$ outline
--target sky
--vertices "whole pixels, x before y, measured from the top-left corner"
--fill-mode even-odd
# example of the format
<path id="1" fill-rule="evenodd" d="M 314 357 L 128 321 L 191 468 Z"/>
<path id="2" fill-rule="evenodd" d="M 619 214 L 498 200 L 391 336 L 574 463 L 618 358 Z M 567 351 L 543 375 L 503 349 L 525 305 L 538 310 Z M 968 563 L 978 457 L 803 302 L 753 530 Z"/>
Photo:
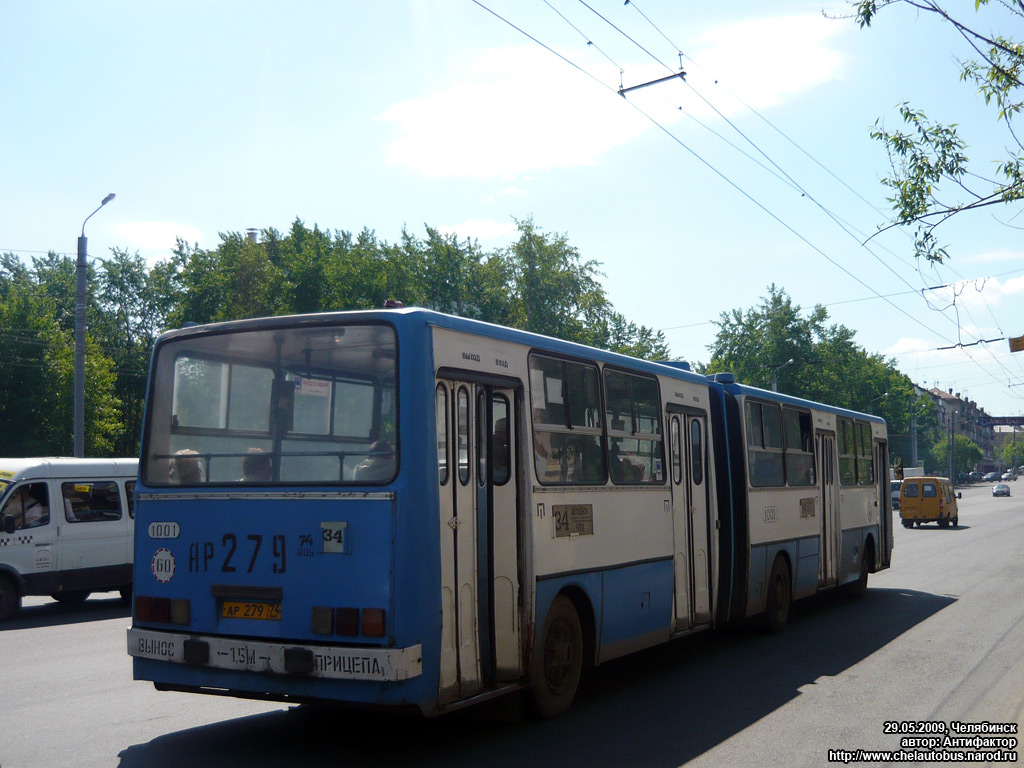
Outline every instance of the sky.
<path id="1" fill-rule="evenodd" d="M 952 258 L 939 267 L 916 264 L 907 232 L 886 229 L 888 154 L 869 134 L 875 125 L 899 129 L 898 105 L 906 101 L 937 121 L 957 123 L 985 174 L 1004 155 L 1008 137 L 972 86 L 960 82 L 957 60 L 971 54 L 947 25 L 903 7 L 886 8 L 869 30 L 857 27 L 848 4 L 796 1 L 695 3 L 672 0 L 456 0 L 316 1 L 168 0 L 162 3 L 55 0 L 0 5 L 0 247 L 25 259 L 52 251 L 74 255 L 84 221 L 110 191 L 117 197 L 85 223 L 91 260 L 121 248 L 155 263 L 169 256 L 177 238 L 213 250 L 224 233 L 270 228 L 285 232 L 296 219 L 332 231 L 369 229 L 388 243 L 432 227 L 477 241 L 485 251 L 506 247 L 527 216 L 544 232 L 564 234 L 584 259 L 598 261 L 609 300 L 630 320 L 663 331 L 675 358 L 707 362 L 722 312 L 754 308 L 775 284 L 807 312 L 819 303 L 870 352 L 882 354 L 921 386 L 953 390 L 993 415 L 1024 415 L 1024 353 L 1010 354 L 1007 337 L 1024 335 L 1024 254 L 1017 206 L 954 217 L 937 232 Z M 1020 38 L 1022 30 L 974 13 L 974 3 L 947 1 L 964 20 Z M 678 74 L 681 65 L 686 75 L 621 94 L 619 90 Z"/>

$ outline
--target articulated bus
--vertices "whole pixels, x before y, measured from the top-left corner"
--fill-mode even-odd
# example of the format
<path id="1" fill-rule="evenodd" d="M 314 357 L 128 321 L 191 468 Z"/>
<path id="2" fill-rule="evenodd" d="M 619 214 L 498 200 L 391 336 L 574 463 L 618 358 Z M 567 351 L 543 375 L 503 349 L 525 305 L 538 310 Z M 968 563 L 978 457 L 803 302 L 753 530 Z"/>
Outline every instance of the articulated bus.
<path id="1" fill-rule="evenodd" d="M 892 543 L 886 428 L 883 419 L 741 385 L 729 375 L 700 376 L 683 366 L 650 362 L 507 328 L 412 308 L 257 319 L 186 328 L 163 334 L 153 350 L 138 488 L 133 622 L 127 636 L 136 679 L 153 681 L 157 688 L 273 700 L 416 708 L 429 716 L 524 688 L 541 716 L 556 716 L 570 707 L 583 669 L 677 637 L 755 617 L 777 631 L 786 623 L 792 601 L 836 586 L 863 593 L 870 573 L 889 567 Z"/>

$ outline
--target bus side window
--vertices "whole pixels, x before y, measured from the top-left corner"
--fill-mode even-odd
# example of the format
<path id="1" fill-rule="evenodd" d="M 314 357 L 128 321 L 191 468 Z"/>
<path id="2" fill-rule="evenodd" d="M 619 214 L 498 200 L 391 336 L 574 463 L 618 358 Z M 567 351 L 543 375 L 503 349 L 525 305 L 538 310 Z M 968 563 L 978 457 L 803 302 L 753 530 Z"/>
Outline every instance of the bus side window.
<path id="1" fill-rule="evenodd" d="M 443 486 L 447 484 L 449 476 L 448 449 L 449 432 L 447 391 L 443 384 L 439 384 L 436 389 L 435 396 L 435 419 L 439 484 Z"/>
<path id="2" fill-rule="evenodd" d="M 511 454 L 509 423 L 509 401 L 502 395 L 494 395 L 492 408 L 494 424 L 492 438 L 492 464 L 493 482 L 497 485 L 504 485 L 510 478 Z"/>

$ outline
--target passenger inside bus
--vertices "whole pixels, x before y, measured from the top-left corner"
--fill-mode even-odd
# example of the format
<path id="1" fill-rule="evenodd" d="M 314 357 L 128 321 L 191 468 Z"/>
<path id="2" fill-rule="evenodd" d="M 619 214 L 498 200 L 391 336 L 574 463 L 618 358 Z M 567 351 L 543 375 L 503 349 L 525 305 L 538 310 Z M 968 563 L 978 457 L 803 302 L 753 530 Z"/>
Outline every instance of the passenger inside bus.
<path id="1" fill-rule="evenodd" d="M 168 478 L 171 483 L 184 484 L 197 484 L 205 481 L 205 470 L 198 452 L 191 449 L 180 449 L 170 461 Z"/>
<path id="2" fill-rule="evenodd" d="M 395 469 L 395 461 L 394 450 L 391 444 L 383 440 L 378 440 L 370 445 L 368 456 L 356 465 L 353 471 L 353 479 L 360 482 L 381 482 L 389 480 L 393 477 Z"/>
<path id="3" fill-rule="evenodd" d="M 247 482 L 263 483 L 272 481 L 273 471 L 272 458 L 261 448 L 250 448 L 247 455 L 243 458 L 242 463 L 243 476 L 240 480 Z"/>

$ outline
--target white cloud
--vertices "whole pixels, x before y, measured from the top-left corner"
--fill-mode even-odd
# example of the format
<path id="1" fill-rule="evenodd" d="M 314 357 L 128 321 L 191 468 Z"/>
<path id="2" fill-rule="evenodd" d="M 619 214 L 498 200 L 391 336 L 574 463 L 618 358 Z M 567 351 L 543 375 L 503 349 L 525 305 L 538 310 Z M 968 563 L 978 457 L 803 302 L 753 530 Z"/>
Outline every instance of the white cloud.
<path id="1" fill-rule="evenodd" d="M 488 51 L 465 70 L 461 81 L 429 95 L 396 103 L 379 115 L 377 119 L 395 124 L 395 135 L 387 149 L 387 162 L 430 176 L 463 176 L 481 178 L 510 178 L 526 172 L 594 164 L 603 153 L 642 133 L 649 125 L 613 94 L 537 47 L 521 47 Z"/>
<path id="2" fill-rule="evenodd" d="M 688 78 L 697 87 L 699 77 L 701 86 L 709 89 L 704 95 L 710 99 L 722 96 L 714 87 L 718 83 L 741 96 L 746 103 L 758 110 L 787 102 L 807 91 L 831 81 L 842 79 L 845 58 L 842 53 L 828 45 L 830 39 L 847 27 L 819 14 L 747 20 L 711 28 L 696 39 L 692 57 L 698 64 Z M 742 105 L 734 103 L 732 110 L 745 109 Z"/>
<path id="3" fill-rule="evenodd" d="M 476 219 L 470 219 L 458 225 L 439 227 L 439 231 L 445 234 L 455 234 L 461 239 L 472 239 L 483 241 L 502 239 L 510 239 L 517 233 L 517 225 L 513 222 L 499 222 Z"/>
<path id="4" fill-rule="evenodd" d="M 664 125 L 681 120 L 680 106 L 694 116 L 708 117 L 712 111 L 683 83 L 668 83 L 629 93 L 628 100 L 616 97 L 618 74 L 596 69 L 592 53 L 585 49 L 559 50 L 565 58 L 606 79 L 606 88 L 536 45 L 491 50 L 455 66 L 456 78 L 447 88 L 393 104 L 376 118 L 395 127 L 386 149 L 387 162 L 426 176 L 510 179 L 530 172 L 593 165 L 607 152 L 633 140 L 654 126 L 632 107 L 637 105 Z M 757 109 L 782 103 L 814 87 L 841 77 L 842 56 L 826 44 L 843 26 L 816 14 L 745 21 L 712 28 L 699 37 L 691 49 L 701 68 L 688 73 L 688 81 L 708 90 L 704 95 L 714 100 L 725 96 L 705 73 L 743 93 L 746 103 Z M 626 86 L 665 77 L 667 71 L 638 54 L 634 61 L 621 60 Z M 746 108 L 730 98 L 718 107 L 725 114 Z"/>
<path id="5" fill-rule="evenodd" d="M 115 233 L 135 247 L 146 249 L 157 249 L 172 250 L 176 244 L 176 238 L 180 238 L 190 244 L 198 242 L 202 237 L 202 233 L 196 228 L 186 225 L 170 222 L 125 222 L 114 227 Z"/>
<path id="6" fill-rule="evenodd" d="M 984 263 L 1024 260 L 1024 252 L 1003 249 L 983 252 L 965 258 L 965 262 Z"/>

